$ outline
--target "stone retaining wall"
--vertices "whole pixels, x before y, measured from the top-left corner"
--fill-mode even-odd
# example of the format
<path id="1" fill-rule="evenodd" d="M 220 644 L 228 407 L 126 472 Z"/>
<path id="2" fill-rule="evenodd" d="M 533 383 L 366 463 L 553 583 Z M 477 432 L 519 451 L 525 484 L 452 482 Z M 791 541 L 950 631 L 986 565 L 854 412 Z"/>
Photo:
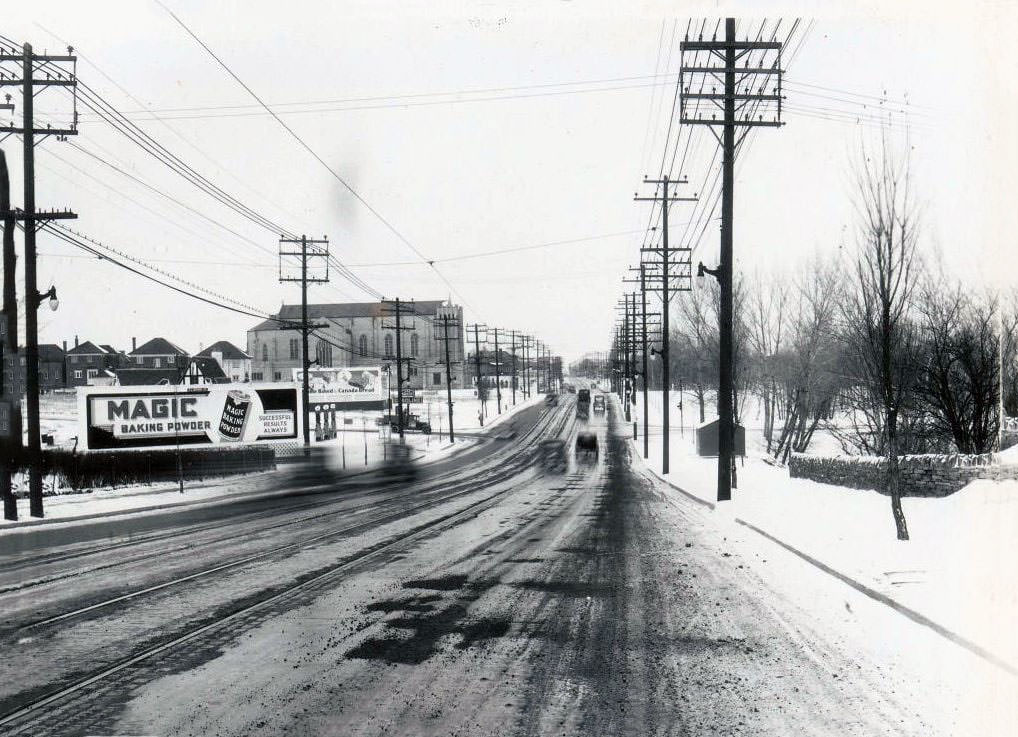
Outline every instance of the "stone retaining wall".
<path id="1" fill-rule="evenodd" d="M 945 497 L 957 491 L 975 479 L 1006 480 L 1018 480 L 1018 464 L 1006 465 L 994 462 L 992 454 L 978 455 L 923 455 L 901 456 L 901 495 L 915 497 Z M 804 478 L 823 483 L 859 489 L 870 489 L 885 493 L 886 459 L 869 456 L 848 456 L 822 457 L 793 454 L 787 463 L 792 478 Z"/>

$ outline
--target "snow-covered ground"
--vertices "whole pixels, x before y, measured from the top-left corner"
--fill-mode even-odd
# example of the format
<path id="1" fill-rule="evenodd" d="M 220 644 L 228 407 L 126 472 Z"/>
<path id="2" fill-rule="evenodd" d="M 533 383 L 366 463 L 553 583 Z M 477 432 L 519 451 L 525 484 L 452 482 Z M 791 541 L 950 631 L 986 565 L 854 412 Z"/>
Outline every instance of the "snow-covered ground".
<path id="1" fill-rule="evenodd" d="M 977 481 L 945 499 L 906 498 L 902 501 L 912 540 L 897 542 L 888 498 L 876 492 L 827 485 L 789 477 L 787 470 L 769 466 L 754 452 L 750 434 L 758 435 L 749 424 L 747 435 L 750 457 L 738 462 L 738 486 L 731 502 L 719 505 L 719 513 L 753 525 L 811 557 L 978 644 L 1018 667 L 1018 635 L 1012 623 L 1018 618 L 1018 558 L 1013 553 L 1014 540 L 1018 538 L 1018 482 Z M 686 398 L 686 425 L 684 437 L 675 411 L 670 441 L 670 473 L 662 478 L 707 503 L 716 501 L 717 459 L 696 457 L 693 427 L 699 418 L 687 410 L 695 403 L 691 396 Z M 648 468 L 661 477 L 662 434 L 660 423 L 660 394 L 650 395 L 651 425 Z M 642 437 L 634 444 L 636 455 L 642 456 Z"/>

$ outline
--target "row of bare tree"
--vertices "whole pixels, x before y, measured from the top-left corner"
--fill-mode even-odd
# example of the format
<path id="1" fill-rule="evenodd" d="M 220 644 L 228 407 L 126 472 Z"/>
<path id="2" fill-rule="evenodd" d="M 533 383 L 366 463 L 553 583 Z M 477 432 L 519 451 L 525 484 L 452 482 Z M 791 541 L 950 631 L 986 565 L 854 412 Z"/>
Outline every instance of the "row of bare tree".
<path id="1" fill-rule="evenodd" d="M 920 251 L 920 211 L 916 204 L 907 156 L 895 156 L 884 137 L 875 151 L 863 149 L 854 171 L 856 249 L 839 249 L 836 256 L 814 258 L 791 274 L 740 274 L 735 285 L 735 408 L 737 421 L 749 394 L 757 395 L 762 409 L 767 452 L 781 462 L 792 452 L 805 452 L 818 428 L 831 432 L 848 452 L 886 457 L 888 494 L 899 539 L 909 539 L 901 504 L 899 456 L 911 453 L 984 453 L 997 449 L 1000 391 L 1008 414 L 1018 414 L 1018 376 L 1016 356 L 1018 325 L 1018 292 L 1003 295 L 973 290 L 947 274 L 942 265 L 923 258 Z M 672 332 L 672 376 L 682 376 L 699 400 L 701 420 L 718 371 L 718 288 L 712 279 L 707 288 L 680 294 L 678 327 Z"/>

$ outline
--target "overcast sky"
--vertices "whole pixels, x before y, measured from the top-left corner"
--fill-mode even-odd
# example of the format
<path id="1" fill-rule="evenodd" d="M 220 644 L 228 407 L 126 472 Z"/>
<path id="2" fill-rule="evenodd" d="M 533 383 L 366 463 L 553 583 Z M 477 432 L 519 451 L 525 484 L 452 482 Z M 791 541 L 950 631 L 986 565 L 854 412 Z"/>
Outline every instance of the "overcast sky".
<path id="1" fill-rule="evenodd" d="M 942 251 L 946 263 L 972 284 L 1014 284 L 1016 226 L 1015 61 L 1008 44 L 1018 30 L 1013 3 L 897 4 L 899 17 L 886 17 L 882 4 L 652 3 L 498 3 L 208 2 L 165 0 L 167 5 L 316 152 L 448 279 L 469 320 L 532 332 L 568 357 L 605 348 L 625 266 L 637 262 L 648 205 L 632 201 L 643 174 L 660 168 L 675 81 L 679 63 L 678 45 L 690 19 L 737 14 L 741 36 L 764 21 L 783 38 L 796 15 L 804 18 L 787 51 L 786 126 L 757 134 L 740 156 L 736 186 L 735 251 L 743 270 L 792 268 L 810 255 L 852 247 L 849 161 L 878 131 L 871 118 L 891 107 L 894 144 L 912 150 L 916 190 L 924 208 L 924 249 Z M 49 2 L 5 8 L 0 34 L 52 51 L 75 45 L 80 78 L 172 152 L 252 209 L 295 233 L 329 236 L 334 254 L 385 296 L 441 300 L 451 295 L 447 283 L 307 152 L 155 2 Z M 299 299 L 299 288 L 277 283 L 277 238 L 189 185 L 81 107 L 80 135 L 70 144 L 48 139 L 37 147 L 37 206 L 73 208 L 81 217 L 70 225 L 98 241 L 265 313 Z M 163 336 L 191 351 L 223 338 L 242 346 L 255 319 L 229 313 L 163 289 L 42 233 L 39 284 L 59 288 L 60 310 L 41 314 L 41 342 L 87 339 L 130 349 L 130 339 Z M 685 167 L 691 193 L 713 179 L 714 140 L 701 128 Z M 311 289 L 312 301 L 367 301 L 372 298 L 334 272 L 332 284 Z M 66 118 L 70 98 L 49 90 L 37 102 L 44 121 Z M 12 170 L 14 205 L 21 205 L 21 143 L 11 137 L 2 144 Z M 718 224 L 708 223 L 692 260 L 717 261 Z M 103 158 L 214 221 L 216 225 L 117 172 L 82 151 Z M 673 239 L 681 237 L 697 206 L 681 203 L 672 207 Z M 555 246 L 442 262 L 483 252 L 564 241 Z"/>

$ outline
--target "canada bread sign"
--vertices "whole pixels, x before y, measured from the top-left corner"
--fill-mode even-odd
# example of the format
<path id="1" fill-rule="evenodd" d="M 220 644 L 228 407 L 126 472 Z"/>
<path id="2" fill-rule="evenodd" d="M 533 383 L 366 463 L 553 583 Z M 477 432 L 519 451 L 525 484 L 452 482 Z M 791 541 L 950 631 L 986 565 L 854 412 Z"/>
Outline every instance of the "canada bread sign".
<path id="1" fill-rule="evenodd" d="M 300 436 L 300 390 L 295 385 L 274 383 L 168 387 L 83 387 L 79 389 L 79 419 L 85 426 L 78 437 L 85 437 L 85 450 L 235 444 L 295 439 Z"/>

